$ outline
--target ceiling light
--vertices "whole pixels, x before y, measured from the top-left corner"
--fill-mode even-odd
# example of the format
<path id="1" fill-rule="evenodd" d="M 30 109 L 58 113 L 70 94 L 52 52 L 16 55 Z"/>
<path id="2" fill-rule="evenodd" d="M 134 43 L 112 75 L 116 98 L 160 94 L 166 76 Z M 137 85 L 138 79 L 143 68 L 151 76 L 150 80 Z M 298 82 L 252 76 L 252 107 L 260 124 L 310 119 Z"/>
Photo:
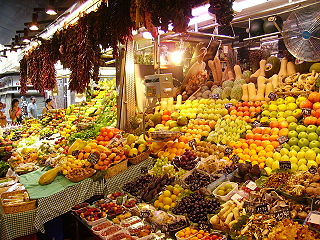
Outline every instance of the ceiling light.
<path id="1" fill-rule="evenodd" d="M 55 3 L 54 5 L 54 0 L 49 0 L 49 3 L 47 8 L 46 9 L 46 13 L 49 15 L 56 15 L 57 13 L 55 6 L 54 8 Z"/>
<path id="2" fill-rule="evenodd" d="M 143 38 L 148 39 L 153 39 L 152 34 L 149 32 L 143 32 L 143 35 L 142 33 Z"/>
<path id="3" fill-rule="evenodd" d="M 37 19 L 38 21 L 38 15 L 37 13 L 33 13 L 32 18 L 32 22 L 30 26 L 29 27 L 30 30 L 34 31 L 39 30 L 38 24 Z"/>
<path id="4" fill-rule="evenodd" d="M 240 2 L 235 2 L 233 3 L 233 7 L 234 11 L 239 12 L 240 12 L 245 9 L 259 5 L 267 2 L 271 0 L 245 0 Z"/>
<path id="5" fill-rule="evenodd" d="M 26 28 L 25 27 L 23 32 L 24 34 L 22 40 L 24 43 L 29 43 L 30 41 L 29 37 L 28 36 L 28 29 Z"/>

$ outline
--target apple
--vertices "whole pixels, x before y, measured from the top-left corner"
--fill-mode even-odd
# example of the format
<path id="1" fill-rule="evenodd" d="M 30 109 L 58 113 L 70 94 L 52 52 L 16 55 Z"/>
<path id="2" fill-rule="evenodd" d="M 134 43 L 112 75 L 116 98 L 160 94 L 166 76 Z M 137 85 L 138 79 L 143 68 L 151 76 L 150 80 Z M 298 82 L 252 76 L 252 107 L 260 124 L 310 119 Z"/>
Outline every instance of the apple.
<path id="1" fill-rule="evenodd" d="M 286 119 L 287 122 L 290 123 L 294 123 L 298 122 L 297 118 L 296 118 L 293 116 L 288 116 Z"/>
<path id="2" fill-rule="evenodd" d="M 312 140 L 309 144 L 309 148 L 319 148 L 320 146 L 320 142 L 316 140 Z"/>
<path id="3" fill-rule="evenodd" d="M 283 145 L 282 143 L 282 148 L 284 148 L 290 150 L 290 145 L 288 143 L 284 143 Z"/>
<path id="4" fill-rule="evenodd" d="M 294 172 L 298 170 L 298 166 L 297 163 L 291 163 L 291 170 Z"/>
<path id="5" fill-rule="evenodd" d="M 318 167 L 318 166 L 317 162 L 313 160 L 309 160 L 307 164 L 307 167 L 310 168 L 313 166 Z"/>
<path id="6" fill-rule="evenodd" d="M 282 98 L 278 98 L 276 101 L 276 104 L 279 105 L 286 103 L 284 102 L 286 101 Z"/>
<path id="7" fill-rule="evenodd" d="M 304 158 L 305 156 L 305 152 L 301 151 L 297 153 L 297 159 L 299 160 Z"/>
<path id="8" fill-rule="evenodd" d="M 317 130 L 317 126 L 313 125 L 309 125 L 307 128 L 307 132 L 309 133 L 318 131 Z"/>
<path id="9" fill-rule="evenodd" d="M 281 104 L 279 105 L 278 106 L 278 111 L 283 112 L 287 110 L 287 108 L 286 104 Z"/>
<path id="10" fill-rule="evenodd" d="M 301 117 L 302 115 L 302 110 L 301 109 L 297 109 L 293 111 L 292 115 L 297 118 Z"/>
<path id="11" fill-rule="evenodd" d="M 298 161 L 297 157 L 293 156 L 291 157 L 290 157 L 289 161 L 292 163 L 298 163 Z"/>
<path id="12" fill-rule="evenodd" d="M 307 160 L 304 158 L 300 159 L 298 161 L 298 166 L 302 165 L 306 165 L 307 164 Z"/>
<path id="13" fill-rule="evenodd" d="M 315 152 L 317 153 L 315 154 L 319 154 L 320 152 L 320 148 L 318 147 L 316 147 L 311 149 Z M 319 146 L 320 146 L 320 142 L 318 141 L 319 142 Z M 309 145 L 310 147 L 310 144 Z"/>
<path id="14" fill-rule="evenodd" d="M 281 161 L 289 161 L 290 159 L 288 155 L 283 155 L 281 159 Z"/>
<path id="15" fill-rule="evenodd" d="M 273 155 L 273 159 L 276 161 L 280 161 L 282 156 L 279 152 L 275 152 Z"/>
<path id="16" fill-rule="evenodd" d="M 308 134 L 305 132 L 300 132 L 298 135 L 298 137 L 299 139 L 304 138 L 308 138 Z"/>
<path id="17" fill-rule="evenodd" d="M 305 138 L 301 138 L 298 142 L 298 145 L 300 148 L 309 146 L 309 140 Z"/>
<path id="18" fill-rule="evenodd" d="M 305 146 L 301 148 L 300 151 L 307 152 L 309 149 L 309 147 L 307 146 Z"/>
<path id="19" fill-rule="evenodd" d="M 320 134 L 320 126 L 318 126 L 316 132 L 319 136 Z"/>
<path id="20" fill-rule="evenodd" d="M 291 137 L 288 142 L 289 145 L 292 146 L 298 145 L 299 139 L 295 137 Z"/>
<path id="21" fill-rule="evenodd" d="M 289 130 L 288 136 L 289 138 L 298 137 L 298 133 L 296 131 L 292 130 L 290 132 Z M 318 136 L 317 137 L 318 139 Z"/>
<path id="22" fill-rule="evenodd" d="M 307 128 L 303 125 L 299 125 L 296 127 L 296 131 L 299 133 L 302 132 L 306 132 Z"/>
<path id="23" fill-rule="evenodd" d="M 285 148 L 282 148 L 280 151 L 280 153 L 282 156 L 287 155 L 289 155 L 289 150 Z"/>
<path id="24" fill-rule="evenodd" d="M 313 105 L 313 109 L 315 110 L 320 109 L 320 102 L 315 102 Z"/>
<path id="25" fill-rule="evenodd" d="M 305 159 L 310 160 L 315 160 L 316 158 L 316 153 L 312 150 L 311 149 L 309 150 L 305 153 Z"/>
<path id="26" fill-rule="evenodd" d="M 276 112 L 278 109 L 277 105 L 273 104 L 270 104 L 268 108 L 268 109 L 272 114 L 272 112 Z"/>
<path id="27" fill-rule="evenodd" d="M 293 150 L 290 150 L 289 155 L 289 157 L 297 156 L 297 151 Z"/>
<path id="28" fill-rule="evenodd" d="M 272 170 L 275 170 L 280 168 L 279 161 L 274 161 L 272 165 Z"/>
<path id="29" fill-rule="evenodd" d="M 298 107 L 296 103 L 290 103 L 288 104 L 287 105 L 287 109 L 293 111 L 297 109 Z"/>
<path id="30" fill-rule="evenodd" d="M 284 112 L 281 112 L 281 111 L 277 113 L 277 117 L 278 119 L 283 118 L 284 118 Z"/>
<path id="31" fill-rule="evenodd" d="M 296 100 L 296 104 L 299 106 L 301 102 L 307 100 L 307 98 L 303 96 L 299 96 Z"/>
<path id="32" fill-rule="evenodd" d="M 286 118 L 290 116 L 292 116 L 292 111 L 290 110 L 286 110 L 284 113 L 284 117 Z"/>
<path id="33" fill-rule="evenodd" d="M 289 96 L 285 98 L 285 102 L 288 104 L 289 103 L 295 103 L 296 101 L 294 97 L 290 96 Z"/>
<path id="34" fill-rule="evenodd" d="M 308 167 L 304 164 L 302 165 L 300 165 L 298 169 L 300 171 L 308 171 Z"/>
<path id="35" fill-rule="evenodd" d="M 315 132 L 310 132 L 308 135 L 308 140 L 311 141 L 318 140 L 318 134 Z"/>
<path id="36" fill-rule="evenodd" d="M 293 122 L 290 122 L 289 126 L 288 127 L 289 131 L 296 130 L 297 126 L 298 126 L 297 123 Z"/>
<path id="37" fill-rule="evenodd" d="M 320 154 L 318 153 L 316 157 L 316 160 L 317 164 L 320 164 Z"/>
<path id="38" fill-rule="evenodd" d="M 266 110 L 262 111 L 261 115 L 262 113 L 262 116 L 269 116 L 270 115 L 270 111 L 269 110 Z"/>
<path id="39" fill-rule="evenodd" d="M 265 167 L 264 169 L 268 176 L 270 175 L 272 171 L 271 167 Z"/>

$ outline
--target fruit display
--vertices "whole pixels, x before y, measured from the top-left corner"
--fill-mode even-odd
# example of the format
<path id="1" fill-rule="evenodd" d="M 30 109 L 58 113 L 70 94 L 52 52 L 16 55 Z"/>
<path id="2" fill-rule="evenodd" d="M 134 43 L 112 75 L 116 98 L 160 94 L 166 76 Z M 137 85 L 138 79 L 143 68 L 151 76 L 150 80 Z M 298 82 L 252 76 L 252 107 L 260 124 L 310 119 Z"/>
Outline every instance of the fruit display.
<path id="1" fill-rule="evenodd" d="M 161 158 L 167 158 L 171 161 L 177 156 L 181 156 L 186 150 L 190 149 L 190 147 L 187 143 L 180 141 L 168 141 L 162 149 L 157 154 L 158 157 Z"/>
<path id="2" fill-rule="evenodd" d="M 184 180 L 185 184 L 187 184 L 190 189 L 190 190 L 194 191 L 202 188 L 207 186 L 211 183 L 211 179 L 210 175 L 203 173 L 197 170 L 194 170 L 191 174 L 187 175 Z"/>
<path id="3" fill-rule="evenodd" d="M 195 151 L 196 155 L 202 158 L 207 158 L 212 155 L 217 156 L 218 159 L 222 159 L 225 155 L 225 146 L 221 145 L 217 145 L 209 142 L 204 141 L 200 141 L 196 143 L 196 147 Z"/>
<path id="4" fill-rule="evenodd" d="M 229 107 L 229 109 L 228 110 L 230 115 L 234 115 L 247 122 L 253 122 L 262 111 L 262 107 L 265 103 L 266 105 L 266 101 L 243 101 L 245 102 L 240 102 L 235 104 L 237 105 Z"/>
<path id="5" fill-rule="evenodd" d="M 190 239 L 194 240 L 203 239 L 205 237 L 210 235 L 210 233 L 206 231 L 202 230 L 199 230 L 195 228 L 186 227 L 188 228 L 183 229 L 178 232 L 177 232 L 176 236 L 180 238 L 181 239 Z"/>
<path id="6" fill-rule="evenodd" d="M 90 222 L 98 220 L 101 218 L 106 217 L 106 214 L 102 212 L 97 208 L 91 207 L 86 207 L 78 210 L 76 210 L 76 214 L 77 212 L 80 216 L 80 217 L 85 219 Z"/>
<path id="7" fill-rule="evenodd" d="M 182 187 L 178 185 L 173 186 L 171 185 L 170 185 L 162 192 L 154 203 L 154 206 L 157 208 L 164 210 L 169 210 L 175 207 L 177 203 L 177 202 L 181 196 L 184 196 L 191 192 L 190 191 L 190 190 L 185 189 Z"/>
<path id="8" fill-rule="evenodd" d="M 181 168 L 185 170 L 191 170 L 195 167 L 199 160 L 195 153 L 194 152 L 190 150 L 186 150 L 184 154 L 182 155 L 173 159 L 173 163 L 176 167 Z"/>

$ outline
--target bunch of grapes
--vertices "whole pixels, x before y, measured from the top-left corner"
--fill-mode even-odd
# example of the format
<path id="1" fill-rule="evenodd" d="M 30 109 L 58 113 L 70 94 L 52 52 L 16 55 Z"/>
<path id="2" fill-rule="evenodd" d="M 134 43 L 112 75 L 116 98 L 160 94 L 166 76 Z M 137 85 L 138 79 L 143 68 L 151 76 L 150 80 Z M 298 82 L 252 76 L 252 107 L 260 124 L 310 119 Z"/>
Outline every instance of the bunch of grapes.
<path id="1" fill-rule="evenodd" d="M 170 160 L 169 162 L 168 158 L 164 157 L 165 158 L 160 158 L 158 159 L 153 167 L 150 172 L 153 175 L 158 176 L 162 176 L 166 174 L 167 174 L 172 177 L 175 176 L 175 169 L 173 165 L 171 165 Z"/>

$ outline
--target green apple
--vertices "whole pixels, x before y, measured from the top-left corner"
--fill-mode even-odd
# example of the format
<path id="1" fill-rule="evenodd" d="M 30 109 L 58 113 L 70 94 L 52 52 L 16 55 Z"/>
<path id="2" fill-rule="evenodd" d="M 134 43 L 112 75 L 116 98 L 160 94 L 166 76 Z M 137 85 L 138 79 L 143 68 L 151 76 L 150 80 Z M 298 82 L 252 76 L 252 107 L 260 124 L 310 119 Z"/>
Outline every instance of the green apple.
<path id="1" fill-rule="evenodd" d="M 297 109 L 298 107 L 296 103 L 290 103 L 288 104 L 287 105 L 287 109 L 293 111 Z"/>
<path id="2" fill-rule="evenodd" d="M 311 149 L 309 150 L 305 153 L 305 159 L 310 160 L 316 160 L 316 153 L 312 150 Z"/>
<path id="3" fill-rule="evenodd" d="M 269 116 L 270 115 L 270 111 L 269 110 L 266 110 L 262 111 L 261 115 L 262 113 L 262 116 Z"/>
<path id="4" fill-rule="evenodd" d="M 298 145 L 299 139 L 295 137 L 291 137 L 288 142 L 289 145 L 292 146 Z"/>
<path id="5" fill-rule="evenodd" d="M 297 151 L 293 150 L 290 150 L 289 155 L 289 157 L 294 157 L 292 156 L 296 157 L 297 155 Z"/>
<path id="6" fill-rule="evenodd" d="M 318 134 L 314 132 L 310 132 L 308 135 L 308 140 L 311 141 L 318 140 Z"/>
<path id="7" fill-rule="evenodd" d="M 313 125 L 309 125 L 307 128 L 307 132 L 309 133 L 314 132 L 315 134 L 317 130 L 317 126 Z"/>
<path id="8" fill-rule="evenodd" d="M 308 138 L 308 134 L 305 132 L 300 132 L 298 135 L 299 140 L 300 139 L 305 138 L 307 139 Z"/>
<path id="9" fill-rule="evenodd" d="M 277 118 L 275 117 L 271 117 L 269 120 L 270 122 L 273 121 L 277 121 Z"/>
<path id="10" fill-rule="evenodd" d="M 297 153 L 297 156 L 298 160 L 303 159 L 304 159 L 305 155 L 305 152 L 301 151 Z"/>
<path id="11" fill-rule="evenodd" d="M 270 175 L 272 171 L 273 170 L 269 167 L 265 167 L 264 170 L 266 171 L 267 175 Z"/>
<path id="12" fill-rule="evenodd" d="M 289 103 L 295 103 L 296 101 L 294 97 L 290 96 L 289 96 L 285 98 L 285 102 L 288 104 Z"/>
<path id="13" fill-rule="evenodd" d="M 279 161 L 274 161 L 272 165 L 272 170 L 275 170 L 280 168 L 279 163 Z"/>
<path id="14" fill-rule="evenodd" d="M 265 162 L 267 167 L 270 167 L 271 168 L 274 161 L 273 158 L 269 157 L 268 157 Z"/>
<path id="15" fill-rule="evenodd" d="M 319 165 L 320 163 L 320 154 L 317 154 L 316 161 Z"/>
<path id="16" fill-rule="evenodd" d="M 279 105 L 278 106 L 278 111 L 283 112 L 287 110 L 287 108 L 286 104 L 281 104 Z"/>
<path id="17" fill-rule="evenodd" d="M 299 96 L 296 100 L 296 104 L 299 106 L 302 101 L 307 100 L 307 98 L 303 96 Z"/>
<path id="18" fill-rule="evenodd" d="M 307 152 L 309 149 L 309 147 L 307 146 L 305 146 L 301 148 L 300 151 Z"/>
<path id="19" fill-rule="evenodd" d="M 291 146 L 290 150 L 296 150 L 294 151 L 299 152 L 300 151 L 300 147 L 297 145 L 293 146 Z"/>
<path id="20" fill-rule="evenodd" d="M 294 123 L 298 122 L 297 118 L 296 118 L 293 116 L 288 116 L 286 119 L 287 122 L 290 123 Z"/>
<path id="21" fill-rule="evenodd" d="M 286 121 L 286 118 L 282 117 L 280 117 L 279 119 L 278 117 L 278 122 L 285 121 Z"/>
<path id="22" fill-rule="evenodd" d="M 284 102 L 285 104 L 285 100 L 282 98 L 278 98 L 276 101 L 277 105 L 278 105 L 284 104 L 285 106 Z"/>
<path id="23" fill-rule="evenodd" d="M 290 116 L 292 116 L 292 111 L 290 110 L 286 110 L 284 113 L 284 117 L 286 118 Z"/>
<path id="24" fill-rule="evenodd" d="M 281 112 L 281 111 L 277 113 L 277 117 L 278 119 L 283 118 L 285 118 L 284 112 Z"/>
<path id="25" fill-rule="evenodd" d="M 268 117 L 264 116 L 266 117 L 262 117 L 260 120 L 261 123 L 268 123 L 270 121 Z"/>
<path id="26" fill-rule="evenodd" d="M 282 144 L 282 148 L 285 149 L 290 150 L 291 146 L 287 143 L 283 143 L 285 144 Z"/>
<path id="27" fill-rule="evenodd" d="M 318 147 L 312 148 L 312 150 L 317 154 L 319 154 L 320 152 L 320 148 Z M 320 146 L 320 142 L 318 141 L 319 142 L 319 146 Z M 309 145 L 310 147 L 310 144 Z"/>
<path id="28" fill-rule="evenodd" d="M 316 140 L 314 140 L 309 143 L 309 148 L 319 148 L 320 146 L 320 142 Z"/>
<path id="29" fill-rule="evenodd" d="M 291 163 L 291 170 L 294 172 L 298 170 L 298 166 L 297 163 Z"/>
<path id="30" fill-rule="evenodd" d="M 282 156 L 279 152 L 274 152 L 273 157 L 274 160 L 276 161 L 280 161 Z"/>
<path id="31" fill-rule="evenodd" d="M 306 165 L 307 163 L 307 161 L 304 157 L 303 159 L 299 159 L 298 162 L 298 166 L 302 165 Z"/>
<path id="32" fill-rule="evenodd" d="M 316 132 L 320 137 L 320 126 L 318 126 Z"/>
<path id="33" fill-rule="evenodd" d="M 292 163 L 298 163 L 298 161 L 297 157 L 293 156 L 291 157 L 290 157 L 289 161 Z"/>
<path id="34" fill-rule="evenodd" d="M 282 156 L 287 155 L 289 155 L 289 150 L 285 148 L 282 148 L 280 151 L 280 153 Z"/>
<path id="35" fill-rule="evenodd" d="M 306 132 L 307 129 L 306 128 L 304 125 L 299 125 L 296 127 L 296 131 L 299 133 L 302 132 Z"/>
<path id="36" fill-rule="evenodd" d="M 294 117 L 299 118 L 302 116 L 302 110 L 301 109 L 297 109 L 295 110 L 294 110 L 292 114 L 293 114 Z"/>
<path id="37" fill-rule="evenodd" d="M 307 164 L 307 167 L 310 168 L 312 167 L 310 166 L 313 166 L 318 167 L 318 166 L 317 162 L 313 160 L 309 160 Z"/>
<path id="38" fill-rule="evenodd" d="M 291 122 L 288 127 L 289 131 L 293 131 L 296 130 L 297 126 L 298 126 L 297 123 L 293 122 Z"/>
<path id="39" fill-rule="evenodd" d="M 289 161 L 290 159 L 288 155 L 283 155 L 281 159 L 281 161 Z"/>
<path id="40" fill-rule="evenodd" d="M 277 105 L 273 104 L 270 104 L 268 108 L 268 109 L 272 114 L 272 112 L 276 112 L 278 109 Z"/>
<path id="41" fill-rule="evenodd" d="M 294 130 L 290 130 L 292 131 L 289 131 L 288 136 L 289 138 L 293 138 L 293 137 L 297 138 L 298 137 L 298 133 Z"/>
<path id="42" fill-rule="evenodd" d="M 308 167 L 305 165 L 300 165 L 298 169 L 300 171 L 308 171 Z"/>

